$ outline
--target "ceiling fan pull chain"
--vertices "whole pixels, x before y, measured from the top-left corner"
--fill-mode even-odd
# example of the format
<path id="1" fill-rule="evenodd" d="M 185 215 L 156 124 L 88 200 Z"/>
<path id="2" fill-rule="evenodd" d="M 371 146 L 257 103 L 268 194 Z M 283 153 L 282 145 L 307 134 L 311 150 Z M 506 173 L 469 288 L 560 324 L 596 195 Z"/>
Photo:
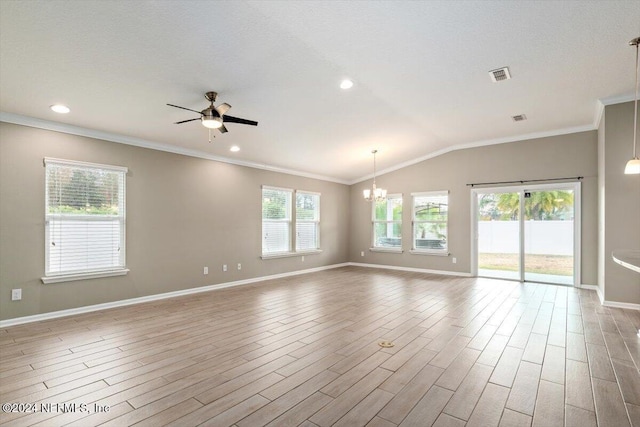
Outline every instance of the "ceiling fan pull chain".
<path id="1" fill-rule="evenodd" d="M 211 130 L 209 127 L 208 131 L 209 137 L 209 143 L 213 142 L 212 141 L 211 134 Z"/>

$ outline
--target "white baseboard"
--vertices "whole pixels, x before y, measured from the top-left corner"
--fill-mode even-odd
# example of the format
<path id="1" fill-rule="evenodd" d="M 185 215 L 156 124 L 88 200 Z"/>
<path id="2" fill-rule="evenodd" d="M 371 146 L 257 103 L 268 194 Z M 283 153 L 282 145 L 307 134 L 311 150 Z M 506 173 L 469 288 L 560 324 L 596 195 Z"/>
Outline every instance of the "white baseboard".
<path id="1" fill-rule="evenodd" d="M 600 287 L 596 285 L 590 285 L 582 284 L 576 287 L 582 289 L 595 291 L 599 299 L 601 305 L 603 305 L 604 298 L 603 297 Z"/>
<path id="2" fill-rule="evenodd" d="M 27 316 L 4 320 L 0 321 L 0 328 L 64 317 L 91 312 L 170 298 L 249 284 L 269 280 L 305 274 L 348 266 L 353 266 L 423 273 L 464 277 L 472 277 L 471 273 L 465 273 L 385 265 L 348 262 L 307 269 L 253 278 L 182 290 L 111 302 Z M 594 285 L 580 285 L 582 289 L 596 290 L 602 306 L 640 310 L 640 304 L 605 301 L 599 287 Z"/>
<path id="3" fill-rule="evenodd" d="M 603 306 L 608 307 L 627 309 L 634 310 L 640 310 L 640 304 L 611 301 L 604 300 L 602 304 Z"/>
<path id="4" fill-rule="evenodd" d="M 601 304 L 603 304 L 605 300 L 604 299 L 604 295 L 601 288 L 598 286 L 596 289 L 597 295 L 599 299 Z"/>
<path id="5" fill-rule="evenodd" d="M 319 267 L 253 278 L 182 290 L 117 301 L 63 310 L 9 319 L 0 321 L 0 328 L 64 317 L 107 309 L 120 307 L 187 295 L 254 283 L 269 280 L 310 273 L 347 266 L 351 263 L 342 263 Z"/>
<path id="6" fill-rule="evenodd" d="M 384 269 L 414 272 L 434 274 L 455 276 L 462 277 L 472 277 L 471 273 L 465 273 L 448 271 L 440 270 L 434 270 L 417 268 L 396 266 L 388 265 L 359 263 L 349 262 L 348 265 L 353 266 L 372 268 Z"/>
<path id="7" fill-rule="evenodd" d="M 580 288 L 583 289 L 592 290 L 596 291 L 598 297 L 601 305 L 608 307 L 628 309 L 635 310 L 640 310 L 640 304 L 611 301 L 606 301 L 600 287 L 596 285 L 581 285 Z"/>

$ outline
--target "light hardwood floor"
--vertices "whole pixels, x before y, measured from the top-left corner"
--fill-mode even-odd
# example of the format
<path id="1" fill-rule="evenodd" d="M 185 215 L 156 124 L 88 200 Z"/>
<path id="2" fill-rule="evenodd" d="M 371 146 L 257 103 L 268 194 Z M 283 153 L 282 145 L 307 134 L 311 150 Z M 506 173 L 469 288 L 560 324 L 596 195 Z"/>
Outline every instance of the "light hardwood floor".
<path id="1" fill-rule="evenodd" d="M 640 324 L 640 312 L 600 306 L 595 292 L 558 286 L 349 267 L 19 326 L 0 330 L 0 401 L 35 404 L 36 413 L 1 413 L 2 426 L 127 426 L 331 426 L 581 426 L 640 426 L 640 339 L 635 335 Z M 381 339 L 396 343 L 393 348 L 380 348 Z M 95 404 L 110 411 L 94 412 Z"/>

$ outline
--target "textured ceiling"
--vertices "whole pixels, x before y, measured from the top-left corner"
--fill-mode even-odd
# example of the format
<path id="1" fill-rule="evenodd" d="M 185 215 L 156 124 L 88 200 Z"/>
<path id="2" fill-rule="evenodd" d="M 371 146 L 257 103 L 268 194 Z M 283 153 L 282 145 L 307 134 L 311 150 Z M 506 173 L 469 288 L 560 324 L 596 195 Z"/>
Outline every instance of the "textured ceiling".
<path id="1" fill-rule="evenodd" d="M 526 136 L 593 128 L 598 99 L 629 96 L 633 93 L 635 53 L 627 41 L 640 35 L 640 2 L 636 1 L 541 1 L 349 2 L 69 1 L 0 2 L 0 112 L 58 122 L 251 163 L 319 175 L 350 183 L 371 174 L 371 149 L 378 148 L 378 169 L 386 169 L 454 147 L 494 141 L 514 140 Z M 201 111 L 207 104 L 203 92 L 218 91 L 218 101 L 232 104 L 231 115 L 259 121 L 258 128 L 228 123 L 229 132 L 208 142 L 206 129 L 197 122 L 175 126 L 173 122 L 194 117 L 191 113 L 165 106 L 168 102 Z M 487 71 L 509 65 L 513 80 L 492 84 Z M 51 112 L 48 106 L 59 101 L 73 110 L 64 116 Z M 353 79 L 355 86 L 346 92 L 337 87 L 344 76 Z M 529 120 L 515 124 L 509 116 L 524 113 Z M 231 144 L 242 147 L 239 153 L 229 153 Z"/>

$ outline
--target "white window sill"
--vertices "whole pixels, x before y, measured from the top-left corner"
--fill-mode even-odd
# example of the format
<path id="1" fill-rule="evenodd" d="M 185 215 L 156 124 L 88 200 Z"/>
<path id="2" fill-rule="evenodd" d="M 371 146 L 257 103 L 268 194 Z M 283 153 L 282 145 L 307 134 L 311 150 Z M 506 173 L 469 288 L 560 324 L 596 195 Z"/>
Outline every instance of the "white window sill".
<path id="1" fill-rule="evenodd" d="M 127 269 L 117 269 L 119 270 L 100 271 L 87 273 L 67 274 L 52 276 L 46 276 L 41 278 L 42 284 L 47 284 L 64 282 L 109 277 L 126 275 L 131 270 Z"/>
<path id="2" fill-rule="evenodd" d="M 264 260 L 283 258 L 302 256 L 309 255 L 319 254 L 323 252 L 323 251 L 319 249 L 317 250 L 311 250 L 295 252 L 284 252 L 269 254 L 263 254 L 260 258 Z"/>
<path id="3" fill-rule="evenodd" d="M 449 252 L 441 251 L 435 251 L 419 250 L 413 249 L 409 251 L 412 254 L 419 255 L 440 256 L 446 257 L 450 255 L 450 253 Z"/>
<path id="4" fill-rule="evenodd" d="M 394 253 L 398 253 L 399 254 L 404 252 L 401 248 L 388 248 L 376 247 L 372 247 L 368 249 L 372 252 Z"/>

